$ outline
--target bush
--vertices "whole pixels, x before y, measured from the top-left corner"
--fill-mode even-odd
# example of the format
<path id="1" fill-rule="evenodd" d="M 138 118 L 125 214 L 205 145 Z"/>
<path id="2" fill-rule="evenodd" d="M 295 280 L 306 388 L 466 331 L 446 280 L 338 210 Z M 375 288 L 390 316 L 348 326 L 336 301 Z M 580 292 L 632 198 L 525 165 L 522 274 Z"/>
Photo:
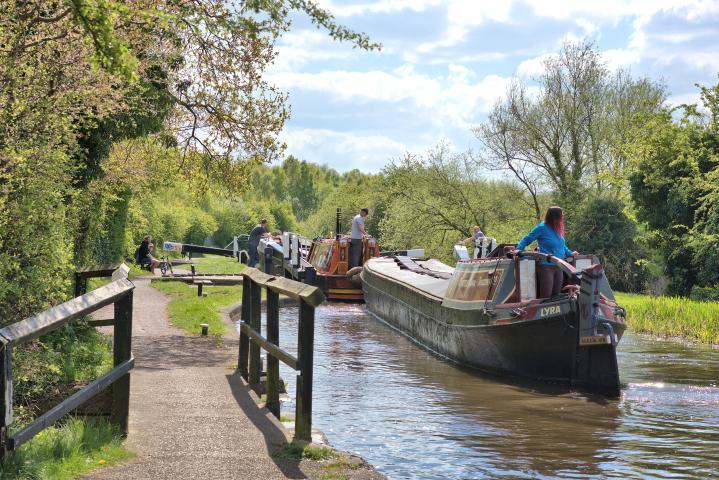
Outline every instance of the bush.
<path id="1" fill-rule="evenodd" d="M 599 256 L 609 280 L 615 290 L 635 292 L 643 290 L 649 274 L 645 269 L 641 260 L 641 253 L 634 239 L 637 231 L 636 224 L 624 212 L 624 203 L 619 199 L 604 197 L 594 197 L 588 199 L 578 211 L 568 229 L 568 243 L 570 247 L 582 253 L 592 253 Z"/>
<path id="2" fill-rule="evenodd" d="M 713 302 L 719 302 L 719 284 L 710 287 L 706 287 L 694 286 L 691 291 L 690 296 L 691 299 L 696 301 Z"/>

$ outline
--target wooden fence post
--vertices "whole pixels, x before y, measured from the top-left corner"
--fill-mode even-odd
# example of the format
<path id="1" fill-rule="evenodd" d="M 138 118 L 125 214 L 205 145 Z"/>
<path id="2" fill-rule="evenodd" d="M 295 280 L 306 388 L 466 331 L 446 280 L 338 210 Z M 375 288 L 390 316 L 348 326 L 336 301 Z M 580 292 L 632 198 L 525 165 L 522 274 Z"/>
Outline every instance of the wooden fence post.
<path id="1" fill-rule="evenodd" d="M 279 419 L 280 415 L 279 388 L 279 360 L 268 352 L 267 354 L 266 403 L 268 409 Z M 266 327 L 267 325 L 267 341 L 279 347 L 279 294 L 267 288 Z"/>
<path id="2" fill-rule="evenodd" d="M 251 342 L 249 352 L 249 384 L 255 391 L 259 391 L 261 371 L 261 350 L 259 344 Z M 262 289 L 260 285 L 251 280 L 251 287 L 250 302 L 251 306 L 250 321 L 250 326 L 259 334 L 261 334 L 261 295 Z"/>
<path id="3" fill-rule="evenodd" d="M 295 440 L 311 442 L 312 404 L 313 360 L 314 325 L 314 308 L 301 299 L 300 304 L 298 334 L 298 361 L 301 374 L 297 376 L 297 393 L 295 423 Z"/>
<path id="4" fill-rule="evenodd" d="M 133 293 L 131 290 L 125 297 L 114 303 L 114 316 L 115 320 L 114 324 L 113 355 L 114 359 L 113 363 L 115 367 L 131 359 L 132 312 L 133 306 Z M 126 373 L 112 385 L 113 395 L 111 421 L 119 426 L 122 433 L 127 435 L 128 431 L 129 402 L 130 392 L 130 374 Z"/>
<path id="5" fill-rule="evenodd" d="M 79 273 L 80 272 L 75 272 L 74 274 L 75 292 L 73 296 L 78 297 L 82 295 L 81 277 Z"/>
<path id="6" fill-rule="evenodd" d="M 264 272 L 272 276 L 274 270 L 273 259 L 273 254 L 274 250 L 271 246 L 266 246 L 264 250 L 264 266 L 265 264 Z"/>
<path id="7" fill-rule="evenodd" d="M 12 421 L 12 346 L 0 343 L 0 461 L 4 460 L 9 448 L 8 441 L 8 427 Z"/>
<path id="8" fill-rule="evenodd" d="M 240 335 L 238 359 L 238 369 L 242 377 L 247 381 L 249 380 L 248 373 L 249 347 L 249 338 L 244 332 L 240 331 Z M 245 276 L 243 278 L 242 304 L 241 315 L 241 321 L 250 325 L 251 309 L 251 303 L 250 299 L 251 291 L 251 281 L 249 277 Z"/>

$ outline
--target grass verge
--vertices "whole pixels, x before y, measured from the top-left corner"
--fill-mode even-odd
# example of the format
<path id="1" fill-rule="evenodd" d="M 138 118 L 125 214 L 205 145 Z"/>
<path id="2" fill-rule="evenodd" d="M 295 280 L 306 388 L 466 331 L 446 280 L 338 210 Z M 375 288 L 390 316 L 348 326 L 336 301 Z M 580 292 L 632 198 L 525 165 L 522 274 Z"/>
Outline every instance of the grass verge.
<path id="1" fill-rule="evenodd" d="M 105 419 L 71 417 L 61 424 L 46 429 L 16 451 L 11 453 L 0 467 L 0 478 L 5 479 L 30 480 L 63 480 L 76 478 L 95 469 L 114 464 L 131 458 L 133 454 L 124 448 L 119 431 Z"/>
<path id="2" fill-rule="evenodd" d="M 659 297 L 643 295 L 622 293 L 616 293 L 617 302 L 626 309 L 628 326 L 634 331 L 663 336 L 681 337 L 693 341 L 697 341 L 705 343 L 719 344 L 719 302 L 702 302 L 679 297 Z"/>
<path id="3" fill-rule="evenodd" d="M 211 335 L 218 334 L 225 335 L 228 331 L 227 326 L 221 317 L 219 311 L 229 305 L 241 301 L 242 293 L 242 286 L 205 286 L 204 290 L 209 294 L 205 297 L 197 297 L 197 286 L 186 284 L 182 282 L 153 280 L 151 286 L 169 295 L 171 299 L 168 308 L 168 313 L 172 324 L 190 333 L 198 334 L 201 329 L 199 325 L 206 322 L 209 326 L 209 331 Z"/>
<path id="4" fill-rule="evenodd" d="M 241 272 L 245 267 L 245 265 L 230 257 L 217 256 L 213 255 L 208 255 L 200 257 L 192 257 L 195 264 L 196 273 L 201 275 L 210 273 L 221 274 L 236 274 Z"/>

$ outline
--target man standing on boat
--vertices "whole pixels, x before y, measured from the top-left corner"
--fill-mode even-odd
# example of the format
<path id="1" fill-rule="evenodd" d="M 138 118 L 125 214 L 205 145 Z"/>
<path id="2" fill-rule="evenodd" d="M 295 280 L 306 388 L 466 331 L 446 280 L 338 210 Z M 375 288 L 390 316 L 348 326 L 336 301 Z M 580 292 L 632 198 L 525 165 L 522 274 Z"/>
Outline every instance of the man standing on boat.
<path id="1" fill-rule="evenodd" d="M 259 224 L 255 226 L 249 234 L 248 247 L 249 252 L 248 267 L 255 267 L 259 260 L 259 256 L 258 249 L 260 240 L 267 232 L 267 219 L 262 219 Z"/>
<path id="2" fill-rule="evenodd" d="M 365 228 L 365 222 L 364 218 L 368 215 L 368 208 L 362 208 L 357 216 L 355 216 L 352 221 L 350 251 L 349 268 L 351 268 L 362 265 L 361 261 L 363 246 L 363 237 L 367 235 Z"/>
<path id="3" fill-rule="evenodd" d="M 461 241 L 462 246 L 473 240 L 474 244 L 474 251 L 473 258 L 478 258 L 482 243 L 483 239 L 485 238 L 485 234 L 483 233 L 478 225 L 473 226 L 473 235 Z"/>

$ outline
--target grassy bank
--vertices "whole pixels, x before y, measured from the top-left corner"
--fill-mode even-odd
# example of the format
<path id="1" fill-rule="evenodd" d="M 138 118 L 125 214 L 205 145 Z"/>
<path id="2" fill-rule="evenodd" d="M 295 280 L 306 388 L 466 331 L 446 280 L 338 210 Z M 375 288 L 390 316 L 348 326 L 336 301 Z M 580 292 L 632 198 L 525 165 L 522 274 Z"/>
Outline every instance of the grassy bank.
<path id="1" fill-rule="evenodd" d="M 195 335 L 200 332 L 200 324 L 208 323 L 210 334 L 220 334 L 225 335 L 228 331 L 228 327 L 222 319 L 219 312 L 222 308 L 241 300 L 242 290 L 241 286 L 205 286 L 203 290 L 208 293 L 208 297 L 197 297 L 197 286 L 186 284 L 182 282 L 153 280 L 151 286 L 171 296 L 171 300 L 168 307 L 168 314 L 173 325 Z"/>
<path id="2" fill-rule="evenodd" d="M 10 454 L 6 462 L 0 465 L 0 478 L 4 479 L 31 480 L 57 480 L 74 479 L 95 469 L 114 464 L 132 457 L 131 453 L 124 448 L 119 431 L 105 419 L 89 418 L 69 418 L 57 426 L 51 427 L 40 433 L 17 451 Z"/>
<path id="3" fill-rule="evenodd" d="M 634 294 L 616 293 L 617 300 L 621 306 L 627 310 L 627 324 L 633 331 L 663 336 L 674 336 L 705 343 L 719 344 L 719 302 L 704 302 L 694 301 L 686 298 L 670 297 L 658 297 Z"/>
<path id="4" fill-rule="evenodd" d="M 168 307 L 168 313 L 172 324 L 190 333 L 200 333 L 200 324 L 207 323 L 211 334 L 227 334 L 228 328 L 218 312 L 223 308 L 241 300 L 242 290 L 241 286 L 205 286 L 203 290 L 208 293 L 207 297 L 197 297 L 197 286 L 186 284 L 182 282 L 153 280 L 151 286 L 167 294 L 172 298 Z M 195 259 L 197 274 L 218 273 L 240 273 L 246 266 L 229 257 L 208 256 Z"/>
<path id="5" fill-rule="evenodd" d="M 228 257 L 208 255 L 191 259 L 195 262 L 196 273 L 200 274 L 213 273 L 233 274 L 240 273 L 245 267 L 245 265 L 232 258 Z"/>
<path id="6" fill-rule="evenodd" d="M 81 322 L 68 325 L 14 350 L 14 401 L 12 430 L 17 431 L 53 406 L 73 393 L 84 384 L 105 373 L 112 367 L 112 350 L 110 338 Z M 11 454 L 0 468 L 0 479 L 66 479 L 75 478 L 103 465 L 108 465 L 128 458 L 132 455 L 124 448 L 118 430 L 105 419 L 65 417 L 60 423 L 45 430 Z"/>

